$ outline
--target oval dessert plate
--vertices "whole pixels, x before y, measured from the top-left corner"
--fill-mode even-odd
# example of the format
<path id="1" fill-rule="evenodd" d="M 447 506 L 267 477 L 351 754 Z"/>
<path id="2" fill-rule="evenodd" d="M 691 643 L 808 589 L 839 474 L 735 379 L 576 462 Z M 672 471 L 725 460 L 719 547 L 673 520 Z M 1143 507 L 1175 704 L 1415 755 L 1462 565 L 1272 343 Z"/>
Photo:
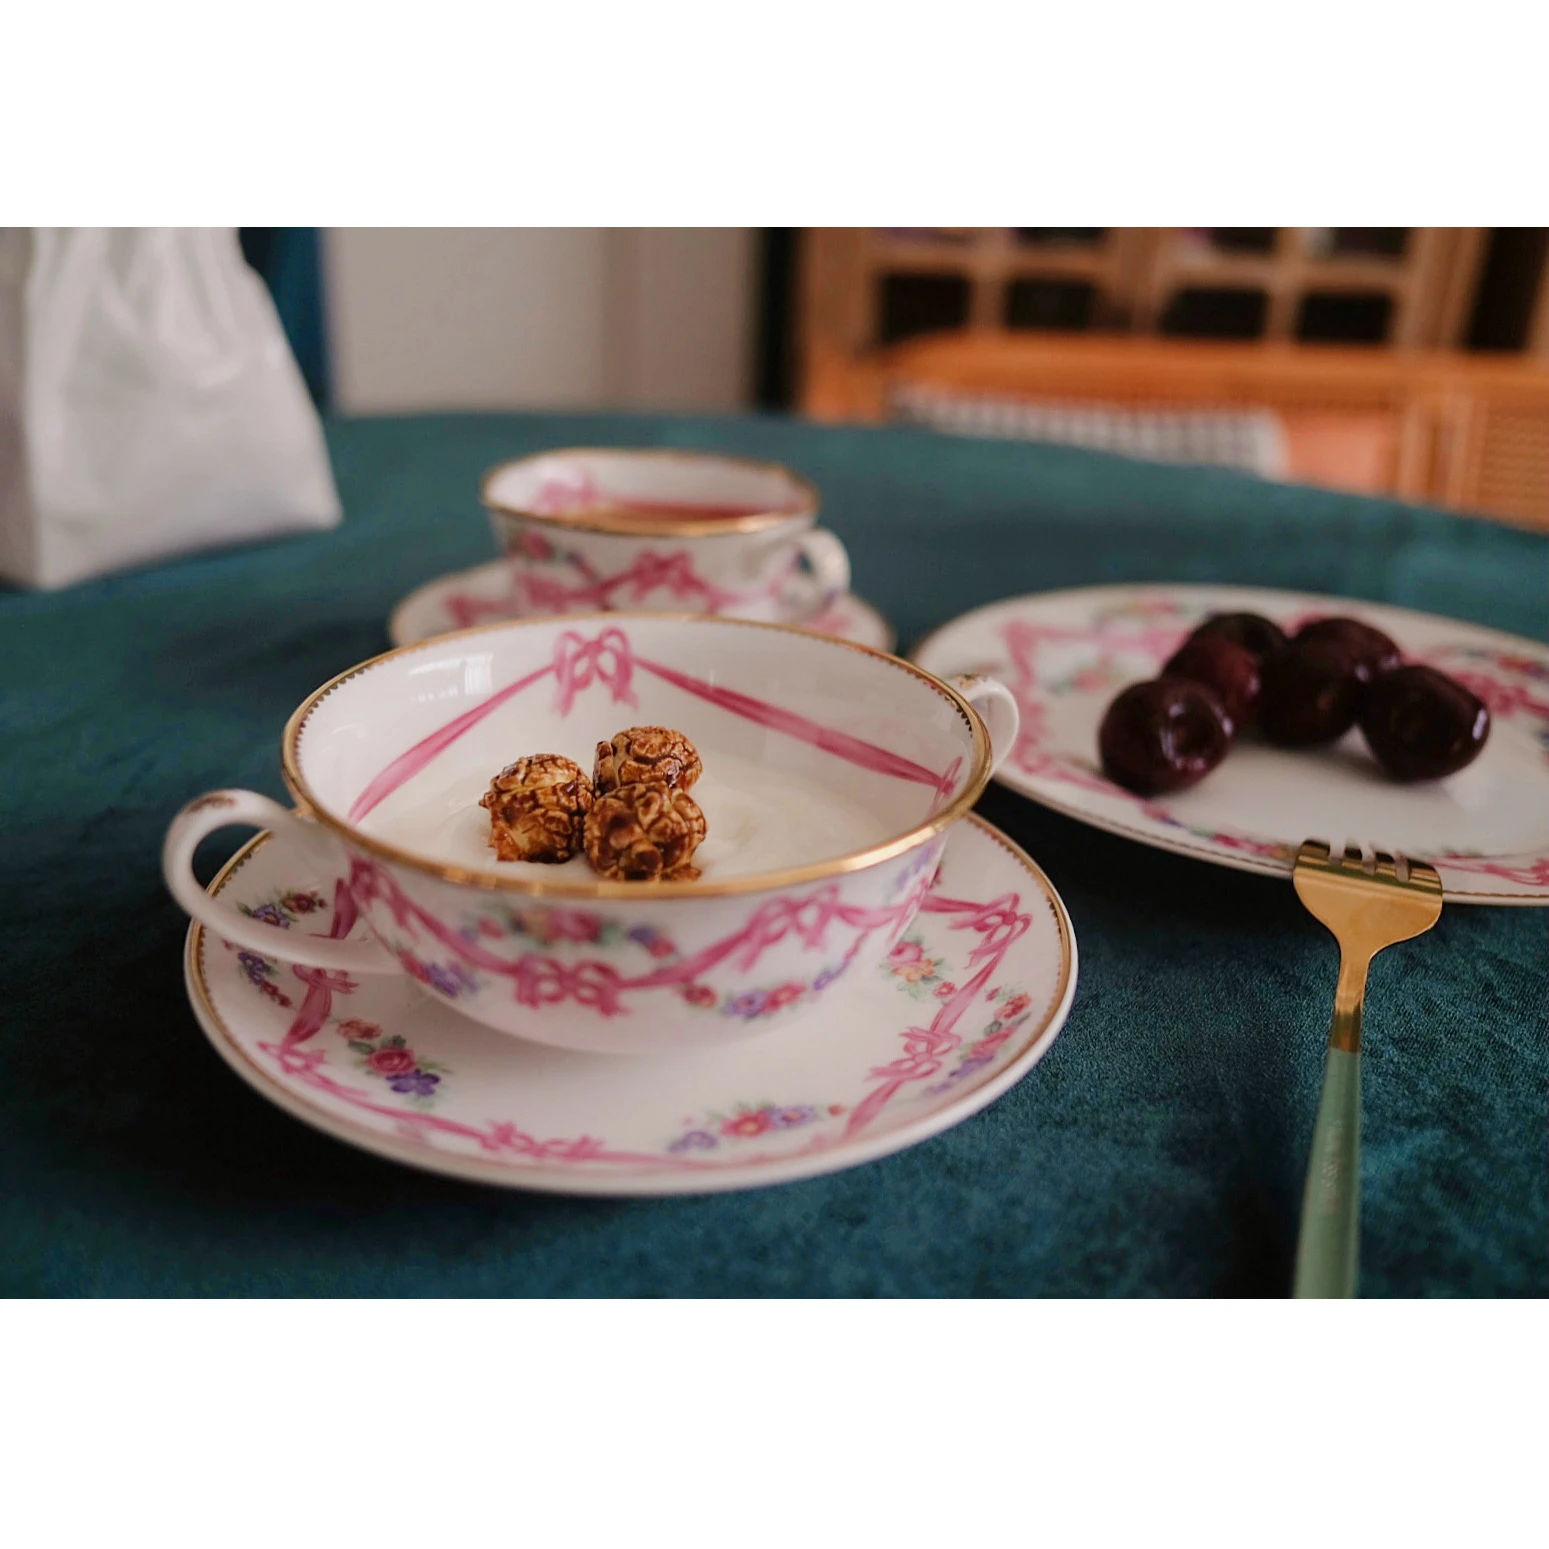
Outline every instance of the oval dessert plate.
<path id="1" fill-rule="evenodd" d="M 992 1102 L 1029 1072 L 1057 1035 L 1069 1011 L 1076 984 L 1076 944 L 1066 908 L 1041 870 L 1000 832 L 972 814 L 951 828 L 937 880 L 915 921 L 882 963 L 839 982 L 806 1019 L 762 1037 L 652 1055 L 604 1055 L 540 1046 L 477 1024 L 393 978 L 351 978 L 226 944 L 198 923 L 188 933 L 184 976 L 193 1011 L 214 1047 L 244 1080 L 287 1113 L 344 1142 L 419 1169 L 509 1187 L 582 1194 L 665 1195 L 749 1188 L 835 1171 L 903 1149 L 955 1125 Z M 313 873 L 265 833 L 242 848 L 210 887 L 273 929 L 328 934 L 341 879 Z M 737 1032 L 779 1009 L 779 987 L 751 989 L 714 1010 Z"/>
<path id="2" fill-rule="evenodd" d="M 1236 587 L 1179 584 L 1112 586 L 1035 594 L 989 605 L 959 617 L 922 641 L 913 658 L 933 674 L 971 672 L 994 676 L 1014 692 L 1022 714 L 1019 742 L 996 776 L 1004 785 L 1069 816 L 1153 846 L 1243 870 L 1275 875 L 1290 872 L 1299 843 L 1311 837 L 1401 852 L 1436 866 L 1449 901 L 1549 905 L 1549 649 L 1540 643 L 1445 618 L 1349 599 Z M 1343 613 L 1386 631 L 1410 660 L 1427 663 L 1462 681 L 1490 707 L 1493 725 L 1488 743 L 1474 764 L 1445 781 L 1401 785 L 1382 774 L 1356 729 L 1330 748 L 1289 752 L 1246 737 L 1198 786 L 1159 799 L 1134 796 L 1103 777 L 1097 758 L 1097 728 L 1113 695 L 1130 682 L 1152 677 L 1186 635 L 1210 613 L 1256 611 L 1291 629 L 1313 617 Z"/>
<path id="3" fill-rule="evenodd" d="M 442 576 L 420 587 L 400 600 L 390 616 L 388 632 L 393 645 L 401 647 L 479 624 L 498 622 L 524 617 L 530 612 L 519 600 L 507 566 L 498 559 L 465 571 Z M 809 618 L 788 620 L 792 625 L 889 652 L 895 647 L 895 631 L 879 611 L 853 594 L 845 594 Z"/>

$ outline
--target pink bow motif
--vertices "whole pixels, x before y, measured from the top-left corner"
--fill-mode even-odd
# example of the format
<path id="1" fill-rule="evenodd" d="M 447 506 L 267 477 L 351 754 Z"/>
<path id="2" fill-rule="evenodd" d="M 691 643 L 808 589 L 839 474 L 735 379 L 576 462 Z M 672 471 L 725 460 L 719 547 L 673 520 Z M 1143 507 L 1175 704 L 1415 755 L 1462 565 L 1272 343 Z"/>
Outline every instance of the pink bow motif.
<path id="1" fill-rule="evenodd" d="M 704 596 L 716 604 L 731 600 L 733 594 L 720 592 L 697 574 L 690 553 L 680 550 L 663 554 L 648 550 L 641 553 L 630 571 L 616 579 L 620 582 L 627 582 L 636 601 L 658 589 L 665 589 L 674 597 Z"/>
<path id="2" fill-rule="evenodd" d="M 284 1074 L 301 1077 L 316 1076 L 326 1061 L 326 1054 L 321 1050 L 306 1050 L 297 1047 L 288 1040 L 283 1043 L 261 1042 L 259 1049 L 273 1058 Z"/>
<path id="3" fill-rule="evenodd" d="M 565 631 L 556 642 L 553 663 L 557 686 L 556 703 L 561 716 L 567 716 L 577 694 L 596 681 L 606 684 L 612 692 L 613 700 L 634 706 L 638 703 L 631 687 L 634 659 L 630 642 L 622 629 L 612 625 L 602 630 L 595 639 L 587 640 L 574 631 Z"/>
<path id="4" fill-rule="evenodd" d="M 526 954 L 513 965 L 515 998 L 521 1004 L 537 1007 L 573 999 L 580 1005 L 592 1007 L 604 1016 L 616 1015 L 623 1009 L 619 1001 L 620 977 L 609 965 L 588 961 L 570 967 L 552 957 Z"/>
<path id="5" fill-rule="evenodd" d="M 301 1008 L 285 1036 L 285 1043 L 289 1048 L 312 1038 L 324 1025 L 331 1011 L 333 993 L 351 994 L 358 988 L 355 982 L 342 972 L 303 965 L 292 965 L 293 974 L 308 986 Z"/>

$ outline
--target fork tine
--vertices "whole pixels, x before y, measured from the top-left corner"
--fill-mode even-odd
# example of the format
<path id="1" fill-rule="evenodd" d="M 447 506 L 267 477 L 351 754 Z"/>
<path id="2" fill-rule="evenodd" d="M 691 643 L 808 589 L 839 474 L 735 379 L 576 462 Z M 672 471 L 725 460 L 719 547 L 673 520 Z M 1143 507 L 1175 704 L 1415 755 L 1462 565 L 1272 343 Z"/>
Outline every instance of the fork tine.
<path id="1" fill-rule="evenodd" d="M 1366 872 L 1368 867 L 1363 848 L 1360 844 L 1346 841 L 1342 865 L 1348 870 Z"/>

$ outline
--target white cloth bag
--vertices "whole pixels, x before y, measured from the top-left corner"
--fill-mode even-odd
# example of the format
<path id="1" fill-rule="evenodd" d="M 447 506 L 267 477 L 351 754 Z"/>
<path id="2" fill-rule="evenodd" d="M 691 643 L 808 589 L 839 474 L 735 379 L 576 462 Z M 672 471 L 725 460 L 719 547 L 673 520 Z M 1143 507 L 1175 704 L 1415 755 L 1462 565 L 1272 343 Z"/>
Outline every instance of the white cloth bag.
<path id="1" fill-rule="evenodd" d="M 342 517 L 320 424 L 265 285 L 243 260 L 233 228 L 0 228 L 0 577 L 47 589 L 179 552 L 293 531 L 334 527 Z"/>

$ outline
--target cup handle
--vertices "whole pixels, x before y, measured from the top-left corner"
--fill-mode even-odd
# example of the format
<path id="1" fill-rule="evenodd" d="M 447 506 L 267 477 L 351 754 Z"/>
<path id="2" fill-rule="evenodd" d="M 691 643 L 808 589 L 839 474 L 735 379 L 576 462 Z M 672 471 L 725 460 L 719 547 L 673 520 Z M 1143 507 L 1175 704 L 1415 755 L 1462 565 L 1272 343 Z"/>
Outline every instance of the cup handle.
<path id="1" fill-rule="evenodd" d="M 241 788 L 207 792 L 185 805 L 169 826 L 162 852 L 163 875 L 170 892 L 186 913 L 229 942 L 285 961 L 361 974 L 403 972 L 396 960 L 374 939 L 338 940 L 297 931 L 284 931 L 250 918 L 200 886 L 190 867 L 195 848 L 206 835 L 231 824 L 266 828 L 316 861 L 337 869 L 339 857 L 329 853 L 330 841 L 313 825 L 264 795 Z"/>
<path id="2" fill-rule="evenodd" d="M 1016 743 L 1020 728 L 1020 711 L 1016 700 L 1010 690 L 997 680 L 975 674 L 949 676 L 946 681 L 961 694 L 980 715 L 985 722 L 991 742 L 992 772 L 997 771 Z"/>
<path id="3" fill-rule="evenodd" d="M 846 548 L 836 535 L 822 528 L 811 528 L 796 537 L 796 545 L 810 567 L 811 575 L 807 580 L 813 593 L 805 605 L 806 612 L 817 612 L 842 597 L 850 590 L 851 568 Z"/>

